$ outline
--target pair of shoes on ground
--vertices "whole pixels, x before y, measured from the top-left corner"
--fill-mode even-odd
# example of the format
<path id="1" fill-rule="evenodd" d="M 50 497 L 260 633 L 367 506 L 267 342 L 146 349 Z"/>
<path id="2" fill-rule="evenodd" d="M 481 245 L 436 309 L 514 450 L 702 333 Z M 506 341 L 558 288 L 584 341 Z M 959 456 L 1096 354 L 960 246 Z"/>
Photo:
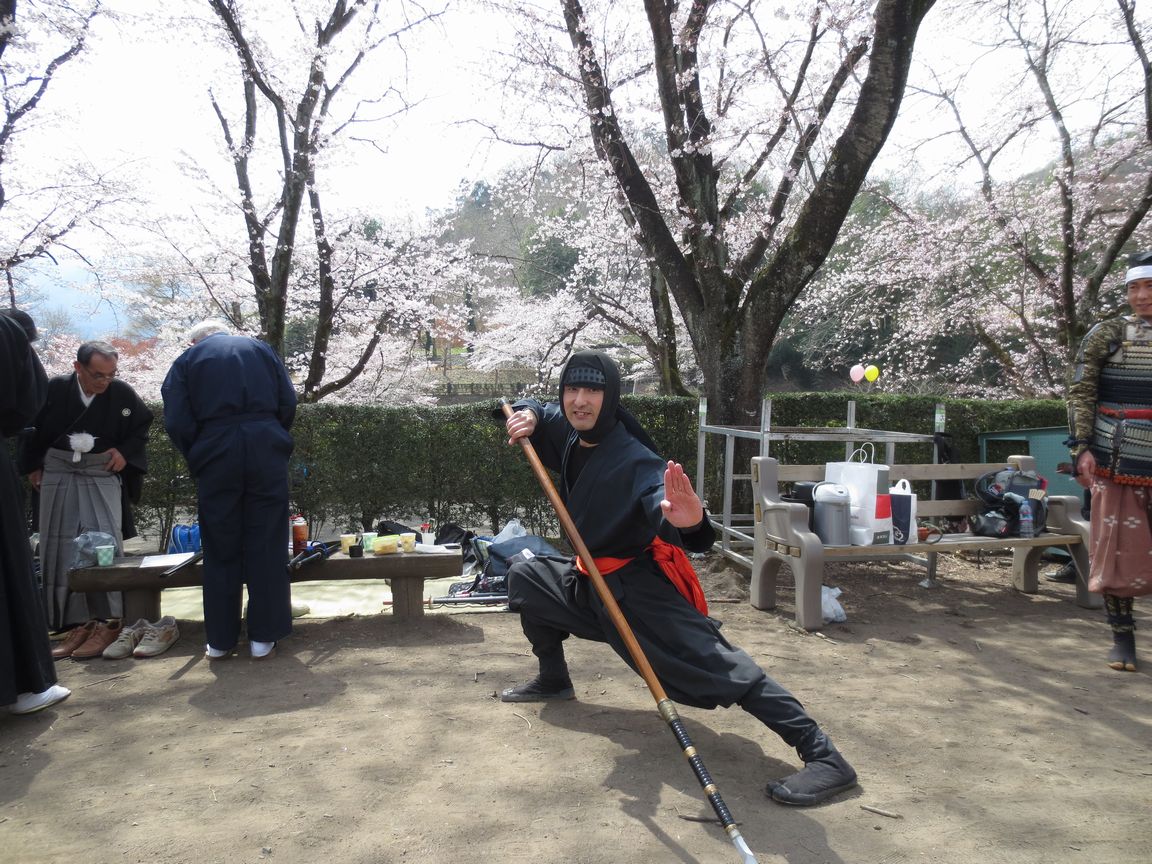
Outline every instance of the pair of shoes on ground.
<path id="1" fill-rule="evenodd" d="M 1060 569 L 1044 576 L 1045 580 L 1053 583 L 1070 584 L 1074 584 L 1077 580 L 1077 571 L 1074 563 L 1070 562 Z"/>
<path id="2" fill-rule="evenodd" d="M 250 641 L 250 649 L 252 658 L 256 660 L 268 659 L 274 656 L 277 642 L 268 642 Z M 211 661 L 226 660 L 232 656 L 234 649 L 218 649 L 207 643 L 205 649 L 205 657 Z"/>
<path id="3" fill-rule="evenodd" d="M 120 619 L 114 619 L 107 621 L 90 621 L 72 628 L 51 652 L 53 658 L 57 660 L 67 658 L 80 659 L 90 659 L 101 656 L 106 649 L 117 640 L 123 628 Z"/>
<path id="4" fill-rule="evenodd" d="M 9 707 L 10 713 L 21 715 L 35 713 L 63 701 L 69 697 L 71 693 L 69 689 L 59 685 L 54 685 L 38 693 L 23 693 L 18 696 L 16 702 Z"/>
<path id="5" fill-rule="evenodd" d="M 158 656 L 168 650 L 179 638 L 178 627 L 174 616 L 165 616 L 153 623 L 141 618 L 131 626 L 123 627 L 115 641 L 103 651 L 102 656 L 106 659 L 124 659 L 130 656 L 138 658 L 149 658 Z"/>

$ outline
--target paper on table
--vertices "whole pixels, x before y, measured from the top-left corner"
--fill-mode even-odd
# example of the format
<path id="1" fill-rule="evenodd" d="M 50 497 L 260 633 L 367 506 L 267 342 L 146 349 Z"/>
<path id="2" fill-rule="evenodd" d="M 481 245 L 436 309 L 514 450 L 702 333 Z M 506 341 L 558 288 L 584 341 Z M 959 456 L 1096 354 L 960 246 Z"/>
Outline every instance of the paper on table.
<path id="1" fill-rule="evenodd" d="M 419 553 L 434 554 L 460 554 L 460 544 L 441 545 L 417 543 L 415 546 L 415 552 Z"/>
<path id="2" fill-rule="evenodd" d="M 195 553 L 191 552 L 144 556 L 140 565 L 142 567 L 171 567 L 182 563 L 192 558 Z"/>

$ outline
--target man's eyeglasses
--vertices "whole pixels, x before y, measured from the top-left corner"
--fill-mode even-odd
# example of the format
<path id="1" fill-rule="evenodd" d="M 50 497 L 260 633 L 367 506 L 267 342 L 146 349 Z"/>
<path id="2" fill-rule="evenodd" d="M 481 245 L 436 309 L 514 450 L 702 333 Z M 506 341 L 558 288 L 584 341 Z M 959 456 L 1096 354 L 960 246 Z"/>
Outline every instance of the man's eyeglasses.
<path id="1" fill-rule="evenodd" d="M 84 367 L 89 376 L 96 382 L 110 381 L 118 376 L 118 370 L 114 370 L 110 373 L 106 374 L 94 372 L 86 365 Z"/>

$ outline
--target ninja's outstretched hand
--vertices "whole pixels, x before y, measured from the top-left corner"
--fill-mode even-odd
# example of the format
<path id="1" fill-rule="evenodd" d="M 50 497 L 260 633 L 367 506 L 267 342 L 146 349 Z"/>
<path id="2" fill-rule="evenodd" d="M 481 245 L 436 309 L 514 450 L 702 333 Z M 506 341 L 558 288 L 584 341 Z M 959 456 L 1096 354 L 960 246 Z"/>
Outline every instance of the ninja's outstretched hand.
<path id="1" fill-rule="evenodd" d="M 660 503 L 665 519 L 672 525 L 678 528 L 691 528 L 697 526 L 704 518 L 703 506 L 681 464 L 669 461 L 664 476 L 665 497 Z"/>

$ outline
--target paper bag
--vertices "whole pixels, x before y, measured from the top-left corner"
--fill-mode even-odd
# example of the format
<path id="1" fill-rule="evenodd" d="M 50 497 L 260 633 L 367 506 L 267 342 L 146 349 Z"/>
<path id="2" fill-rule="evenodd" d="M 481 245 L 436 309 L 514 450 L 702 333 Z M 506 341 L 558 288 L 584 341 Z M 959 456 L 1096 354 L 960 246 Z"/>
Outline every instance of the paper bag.
<path id="1" fill-rule="evenodd" d="M 892 542 L 896 544 L 903 544 L 911 542 L 917 542 L 917 497 L 907 479 L 902 479 L 890 488 L 892 520 Z"/>
<path id="2" fill-rule="evenodd" d="M 850 536 L 853 545 L 887 544 L 892 542 L 892 522 L 889 489 L 889 466 L 861 460 L 867 459 L 868 452 L 861 447 L 853 453 L 848 462 L 826 462 L 825 480 L 847 486 L 850 496 Z"/>

